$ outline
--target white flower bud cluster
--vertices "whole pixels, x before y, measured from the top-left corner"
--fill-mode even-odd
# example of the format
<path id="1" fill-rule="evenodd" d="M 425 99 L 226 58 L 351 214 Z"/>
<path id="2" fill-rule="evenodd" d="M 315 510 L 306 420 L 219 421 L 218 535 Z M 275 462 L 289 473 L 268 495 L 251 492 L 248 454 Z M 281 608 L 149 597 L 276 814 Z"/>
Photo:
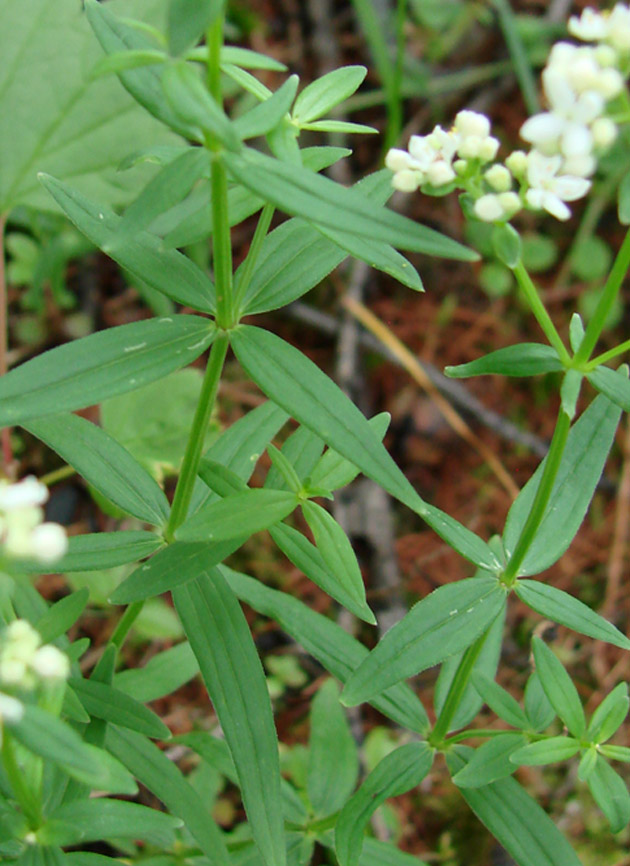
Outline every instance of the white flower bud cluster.
<path id="1" fill-rule="evenodd" d="M 617 3 L 611 11 L 599 12 L 590 7 L 583 10 L 581 17 L 573 16 L 568 21 L 568 29 L 571 34 L 582 41 L 603 43 L 608 45 L 621 55 L 630 55 L 630 9 L 627 4 Z"/>
<path id="2" fill-rule="evenodd" d="M 70 664 L 67 656 L 54 645 L 41 645 L 41 636 L 26 620 L 14 620 L 4 631 L 0 639 L 0 684 L 5 687 L 31 690 L 41 682 L 50 682 L 66 680 L 70 671 Z"/>
<path id="3" fill-rule="evenodd" d="M 10 557 L 21 558 L 33 558 L 43 563 L 50 563 L 58 559 L 66 552 L 68 543 L 66 533 L 60 525 L 50 522 L 42 522 L 44 514 L 41 506 L 48 500 L 48 488 L 31 476 L 13 484 L 6 481 L 0 481 L 0 543 L 5 554 Z"/>

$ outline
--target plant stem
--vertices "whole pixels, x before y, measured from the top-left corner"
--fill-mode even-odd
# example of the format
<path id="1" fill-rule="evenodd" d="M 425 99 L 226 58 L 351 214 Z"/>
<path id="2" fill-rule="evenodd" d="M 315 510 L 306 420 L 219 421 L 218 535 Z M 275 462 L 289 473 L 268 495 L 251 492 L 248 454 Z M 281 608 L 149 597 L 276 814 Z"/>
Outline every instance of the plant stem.
<path id="1" fill-rule="evenodd" d="M 551 345 L 555 348 L 562 362 L 568 365 L 571 360 L 570 356 L 558 332 L 540 298 L 536 287 L 520 259 L 513 270 L 519 286 L 525 295 L 533 314 Z"/>
<path id="2" fill-rule="evenodd" d="M 234 308 L 237 315 L 240 315 L 240 309 L 251 280 L 253 272 L 275 211 L 274 205 L 266 204 L 262 210 L 241 272 L 238 276 L 238 281 L 235 288 L 234 299 Z"/>
<path id="3" fill-rule="evenodd" d="M 625 352 L 630 350 L 630 340 L 626 340 L 614 348 L 596 357 L 587 363 L 585 367 L 586 371 L 590 371 Z"/>
<path id="4" fill-rule="evenodd" d="M 223 366 L 229 343 L 227 334 L 221 332 L 212 346 L 199 400 L 196 410 L 173 501 L 169 520 L 165 532 L 166 541 L 172 542 L 175 532 L 187 515 L 203 447 L 204 440 L 215 401 Z"/>
<path id="5" fill-rule="evenodd" d="M 488 634 L 487 628 L 474 643 L 466 649 L 451 683 L 444 705 L 435 726 L 428 739 L 429 744 L 436 748 L 441 748 L 444 744 L 444 738 L 448 732 L 452 720 L 459 706 L 462 696 L 467 685 L 475 663 L 482 649 Z"/>
<path id="6" fill-rule="evenodd" d="M 615 301 L 624 278 L 630 266 L 630 230 L 629 230 L 618 253 L 594 313 L 587 326 L 585 334 L 573 360 L 575 366 L 585 363 L 589 358 L 603 330 L 606 320 Z"/>
<path id="7" fill-rule="evenodd" d="M 507 730 L 499 729 L 471 729 L 469 730 L 461 731 L 451 737 L 446 738 L 443 742 L 445 747 L 470 739 L 481 738 L 493 738 L 505 734 Z"/>
<path id="8" fill-rule="evenodd" d="M 0 376 L 6 375 L 8 368 L 8 304 L 5 262 L 4 235 L 7 216 L 3 213 L 0 217 Z M 11 441 L 11 427 L 4 427 L 0 435 L 2 455 L 5 473 L 11 477 L 13 469 L 13 455 Z"/>
<path id="9" fill-rule="evenodd" d="M 39 481 L 49 487 L 76 474 L 76 470 L 67 464 L 40 477 Z"/>
<path id="10" fill-rule="evenodd" d="M 561 409 L 558 418 L 548 453 L 545 459 L 544 467 L 528 517 L 503 574 L 503 582 L 509 586 L 513 583 L 517 576 L 518 571 L 542 521 L 549 500 L 564 451 L 572 419 Z"/>
<path id="11" fill-rule="evenodd" d="M 2 737 L 2 757 L 4 768 L 16 798 L 19 803 L 31 829 L 36 831 L 42 822 L 41 809 L 32 792 L 25 783 L 23 774 L 16 760 L 12 737 L 5 726 L 1 733 Z"/>
<path id="12" fill-rule="evenodd" d="M 144 601 L 138 601 L 130 603 L 118 622 L 110 639 L 110 643 L 120 649 L 131 628 L 144 606 Z"/>

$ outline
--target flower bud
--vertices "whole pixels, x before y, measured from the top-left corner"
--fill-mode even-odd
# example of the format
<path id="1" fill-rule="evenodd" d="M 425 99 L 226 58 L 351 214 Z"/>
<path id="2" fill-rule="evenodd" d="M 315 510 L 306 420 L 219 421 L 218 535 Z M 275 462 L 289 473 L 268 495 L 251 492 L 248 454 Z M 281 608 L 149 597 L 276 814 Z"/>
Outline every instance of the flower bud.
<path id="1" fill-rule="evenodd" d="M 527 169 L 528 159 L 526 152 L 522 150 L 516 150 L 509 155 L 505 161 L 505 164 L 515 177 L 518 178 L 522 177 L 525 173 Z"/>
<path id="2" fill-rule="evenodd" d="M 39 561 L 43 563 L 48 563 L 56 561 L 66 553 L 68 546 L 68 540 L 64 529 L 59 524 L 49 522 L 41 524 L 34 529 L 31 534 L 31 539 L 32 555 Z"/>
<path id="3" fill-rule="evenodd" d="M 13 723 L 18 723 L 22 718 L 24 714 L 24 705 L 18 700 L 10 696 L 0 693 L 0 725 L 3 721 L 10 724 Z"/>
<path id="4" fill-rule="evenodd" d="M 522 208 L 522 203 L 518 194 L 512 191 L 509 191 L 498 194 L 498 199 L 506 217 L 510 218 Z"/>
<path id="5" fill-rule="evenodd" d="M 389 169 L 395 172 L 406 170 L 410 168 L 411 157 L 406 151 L 399 149 L 393 148 L 388 151 L 385 160 L 385 166 Z"/>
<path id="6" fill-rule="evenodd" d="M 443 161 L 437 161 L 430 165 L 427 171 L 427 177 L 429 182 L 436 187 L 442 186 L 454 180 L 456 176 L 455 172 L 450 165 Z"/>
<path id="7" fill-rule="evenodd" d="M 510 171 L 503 165 L 497 163 L 487 170 L 484 175 L 484 178 L 491 187 L 497 192 L 506 192 L 511 188 L 512 178 Z"/>
<path id="8" fill-rule="evenodd" d="M 607 117 L 601 117 L 594 121 L 591 129 L 595 146 L 599 149 L 604 150 L 611 146 L 617 137 L 618 129 L 613 120 Z"/>
<path id="9" fill-rule="evenodd" d="M 500 145 L 499 139 L 489 136 L 482 140 L 479 151 L 478 157 L 484 162 L 492 161 L 496 156 Z"/>
<path id="10" fill-rule="evenodd" d="M 494 222 L 503 218 L 505 214 L 498 195 L 491 193 L 482 196 L 474 203 L 474 213 L 480 219 L 486 222 Z"/>
<path id="11" fill-rule="evenodd" d="M 53 645 L 45 645 L 36 651 L 32 661 L 31 666 L 35 674 L 40 678 L 44 680 L 64 680 L 68 677 L 70 670 L 70 665 L 68 657 Z"/>
<path id="12" fill-rule="evenodd" d="M 402 192 L 413 192 L 418 189 L 419 183 L 419 172 L 408 170 L 403 170 L 395 173 L 392 178 L 392 186 L 396 189 Z"/>

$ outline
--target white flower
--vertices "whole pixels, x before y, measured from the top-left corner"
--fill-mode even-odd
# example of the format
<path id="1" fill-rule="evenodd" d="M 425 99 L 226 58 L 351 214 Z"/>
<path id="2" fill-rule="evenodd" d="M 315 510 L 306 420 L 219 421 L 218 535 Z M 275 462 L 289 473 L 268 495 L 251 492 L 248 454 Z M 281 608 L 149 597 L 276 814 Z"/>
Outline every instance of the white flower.
<path id="1" fill-rule="evenodd" d="M 46 502 L 49 496 L 47 487 L 32 476 L 28 476 L 19 482 L 11 484 L 6 481 L 0 481 L 0 510 L 5 511 L 11 511 L 17 509 L 31 507 L 40 506 Z"/>
<path id="2" fill-rule="evenodd" d="M 494 222 L 503 219 L 505 214 L 498 195 L 494 193 L 488 193 L 477 199 L 474 205 L 474 212 L 478 218 L 486 222 Z"/>
<path id="3" fill-rule="evenodd" d="M 455 179 L 456 174 L 452 166 L 446 160 L 437 160 L 429 166 L 427 173 L 427 179 L 433 186 L 437 187 L 445 185 Z"/>
<path id="4" fill-rule="evenodd" d="M 24 705 L 18 700 L 8 695 L 0 693 L 0 725 L 3 721 L 10 724 L 19 722 L 22 718 L 24 714 Z"/>
<path id="5" fill-rule="evenodd" d="M 385 166 L 394 172 L 398 172 L 408 170 L 412 167 L 413 160 L 408 152 L 397 148 L 393 148 L 388 151 L 385 160 Z"/>
<path id="6" fill-rule="evenodd" d="M 584 41 L 600 41 L 605 39 L 608 34 L 608 19 L 591 7 L 588 7 L 582 11 L 581 17 L 573 16 L 570 17 L 568 23 L 568 31 L 575 37 Z"/>
<path id="7" fill-rule="evenodd" d="M 608 17 L 608 30 L 606 38 L 610 44 L 621 52 L 626 52 L 630 50 L 630 8 L 625 4 L 618 2 Z"/>
<path id="8" fill-rule="evenodd" d="M 573 175 L 579 177 L 590 177 L 595 171 L 597 164 L 595 157 L 591 154 L 585 154 L 568 157 L 563 160 L 563 172 L 568 175 Z"/>
<path id="9" fill-rule="evenodd" d="M 41 507 L 48 498 L 48 488 L 33 477 L 28 477 L 12 485 L 5 481 L 0 481 L 0 543 L 6 556 L 17 558 L 34 558 L 46 563 L 58 558 L 67 550 L 67 542 L 63 528 L 53 523 L 42 524 L 44 513 Z"/>
<path id="10" fill-rule="evenodd" d="M 68 548 L 68 539 L 64 529 L 58 524 L 51 522 L 47 522 L 39 525 L 32 531 L 30 540 L 31 544 L 31 551 L 34 558 L 43 563 L 48 563 L 56 561 L 64 555 Z"/>
<path id="11" fill-rule="evenodd" d="M 480 113 L 469 110 L 461 110 L 456 116 L 454 124 L 454 130 L 463 138 L 470 136 L 474 136 L 478 138 L 484 138 L 490 135 L 491 128 L 490 121 L 487 116 Z"/>
<path id="12" fill-rule="evenodd" d="M 576 200 L 584 196 L 590 187 L 590 182 L 583 178 L 570 175 L 557 175 L 562 166 L 562 158 L 558 156 L 549 157 L 534 150 L 529 155 L 528 161 L 527 178 L 530 187 L 526 193 L 526 199 L 529 205 L 536 209 L 543 209 L 560 220 L 569 219 L 571 212 L 564 202 Z"/>
<path id="13" fill-rule="evenodd" d="M 457 154 L 464 159 L 480 159 L 485 162 L 493 159 L 499 147 L 499 141 L 490 135 L 490 121 L 485 115 L 469 110 L 462 110 L 456 116 L 453 131 L 454 137 L 457 141 Z"/>
<path id="14" fill-rule="evenodd" d="M 68 657 L 56 647 L 52 645 L 45 645 L 36 651 L 32 661 L 31 666 L 35 674 L 40 678 L 44 680 L 64 680 L 68 677 L 70 670 L 70 665 Z"/>
<path id="15" fill-rule="evenodd" d="M 10 623 L 5 630 L 3 636 L 5 642 L 5 646 L 9 648 L 13 657 L 18 657 L 30 663 L 31 658 L 41 643 L 41 637 L 35 628 L 26 620 L 18 619 Z"/>

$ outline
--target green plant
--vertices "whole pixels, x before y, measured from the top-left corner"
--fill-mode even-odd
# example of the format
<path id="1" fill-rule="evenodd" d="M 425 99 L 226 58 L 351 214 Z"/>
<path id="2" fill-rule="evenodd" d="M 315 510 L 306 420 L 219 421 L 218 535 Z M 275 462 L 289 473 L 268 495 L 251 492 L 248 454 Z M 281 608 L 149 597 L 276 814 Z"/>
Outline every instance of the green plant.
<path id="1" fill-rule="evenodd" d="M 361 85 L 364 68 L 337 69 L 299 91 L 295 75 L 272 93 L 248 69 L 278 67 L 265 56 L 223 45 L 224 5 L 220 0 L 169 0 L 166 30 L 115 15 L 110 5 L 86 0 L 87 18 L 106 54 L 92 74 L 117 75 L 132 98 L 169 131 L 158 170 L 121 215 L 59 177 L 40 174 L 41 184 L 80 231 L 149 288 L 192 310 L 111 328 L 49 351 L 15 368 L 0 380 L 0 425 L 20 425 L 58 453 L 95 491 L 135 521 L 132 529 L 63 538 L 58 527 L 40 523 L 47 490 L 34 479 L 0 487 L 3 580 L 0 584 L 0 710 L 2 738 L 0 785 L 0 854 L 7 862 L 99 865 L 110 858 L 85 848 L 104 839 L 124 859 L 276 866 L 308 862 L 317 843 L 343 866 L 410 863 L 410 856 L 364 835 L 370 817 L 385 800 L 421 785 L 440 751 L 469 806 L 521 866 L 570 866 L 580 861 L 545 812 L 512 776 L 517 767 L 580 757 L 579 772 L 616 833 L 630 820 L 630 794 L 609 761 L 629 762 L 630 749 L 609 743 L 629 710 L 626 684 L 617 685 L 587 721 L 574 683 L 552 650 L 537 637 L 533 641 L 534 667 L 521 705 L 495 682 L 507 603 L 513 593 L 531 609 L 588 637 L 628 650 L 630 639 L 580 600 L 536 578 L 568 548 L 585 515 L 608 456 L 622 410 L 630 410 L 630 385 L 625 371 L 606 366 L 630 347 L 628 342 L 597 356 L 595 349 L 630 262 L 630 234 L 622 244 L 587 328 L 575 313 L 566 346 L 522 263 L 520 235 L 507 221 L 524 206 L 568 217 L 566 204 L 589 190 L 583 175 L 558 175 L 562 158 L 535 152 L 492 167 L 498 146 L 483 115 L 461 112 L 452 131 L 442 130 L 387 158 L 399 188 L 443 195 L 460 186 L 468 216 L 490 222 L 493 253 L 513 273 L 549 343 L 511 346 L 447 371 L 453 376 L 562 374 L 558 420 L 548 454 L 510 508 L 501 538 L 483 539 L 419 496 L 382 445 L 388 417 L 367 420 L 316 365 L 278 336 L 242 319 L 278 309 L 306 293 L 349 254 L 421 291 L 421 277 L 396 248 L 465 260 L 477 258 L 469 249 L 384 207 L 391 191 L 391 172 L 376 172 L 348 190 L 317 173 L 347 153 L 331 147 L 300 149 L 300 130 L 358 130 L 325 117 Z M 267 529 L 278 548 L 310 579 L 364 622 L 374 624 L 353 546 L 323 504 L 362 471 L 427 523 L 476 569 L 473 577 L 446 584 L 418 602 L 370 651 L 324 615 L 224 564 L 255 533 Z M 147 451 L 123 447 L 120 427 L 101 428 L 72 412 L 98 402 L 125 399 L 186 366 L 210 350 L 172 502 L 146 467 Z M 275 621 L 345 687 L 326 679 L 313 702 L 308 755 L 293 762 L 294 786 L 281 776 L 271 700 L 262 666 L 239 601 Z M 88 678 L 79 667 L 87 642 L 66 637 L 88 603 L 86 586 L 49 606 L 26 578 L 46 567 L 65 573 L 105 572 L 140 561 L 112 591 L 110 601 L 125 608 L 107 645 Z M 199 732 L 180 738 L 214 770 L 189 780 L 151 740 L 168 739 L 170 731 L 144 704 L 177 688 L 200 670 L 226 739 Z M 121 648 L 146 602 L 169 590 L 188 641 L 155 657 L 143 669 L 117 671 Z M 359 762 L 343 708 L 367 701 L 406 732 L 356 788 Z M 206 438 L 229 348 L 268 400 L 207 444 Z M 247 819 L 230 835 L 221 832 L 210 813 L 223 776 L 239 788 Z M 403 680 L 440 664 L 433 726 L 421 700 Z M 256 212 L 259 220 L 245 261 L 233 272 L 230 228 Z M 232 120 L 224 110 L 223 82 L 226 77 L 256 99 L 254 107 Z M 213 279 L 176 247 L 210 236 Z M 164 804 L 165 812 L 91 791 L 133 796 L 139 782 Z M 510 729 L 480 729 L 471 725 L 484 701 Z M 256 461 L 265 450 L 271 465 L 262 488 L 249 485 Z M 600 393 L 576 421 L 576 404 L 585 379 Z M 299 424 L 279 450 L 271 442 L 290 416 Z M 314 540 L 283 521 L 298 509 Z M 293 217 L 269 232 L 275 208 Z M 263 138 L 270 154 L 244 143 Z M 1 210 L 7 214 L 15 201 L 7 194 Z M 464 743 L 485 740 L 476 750 Z"/>

